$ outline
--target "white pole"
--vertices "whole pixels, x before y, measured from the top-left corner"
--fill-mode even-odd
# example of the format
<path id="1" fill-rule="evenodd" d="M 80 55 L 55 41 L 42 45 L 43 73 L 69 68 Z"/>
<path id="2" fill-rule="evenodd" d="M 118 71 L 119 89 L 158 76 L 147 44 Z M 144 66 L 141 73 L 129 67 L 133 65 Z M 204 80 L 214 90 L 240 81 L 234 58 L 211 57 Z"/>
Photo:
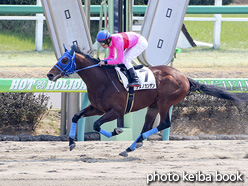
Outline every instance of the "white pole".
<path id="1" fill-rule="evenodd" d="M 220 14 L 216 14 L 214 15 L 215 21 L 214 26 L 213 41 L 213 45 L 214 49 L 219 49 L 220 45 L 221 31 L 221 21 L 222 15 Z M 222 0 L 215 0 L 215 6 L 222 6 Z"/>
<path id="2" fill-rule="evenodd" d="M 90 28 L 90 8 L 91 0 L 85 0 L 85 13 L 88 26 L 89 30 Z"/>
<path id="3" fill-rule="evenodd" d="M 35 50 L 40 51 L 38 52 L 42 51 L 43 37 L 43 14 L 36 14 L 37 19 L 36 24 L 35 39 Z M 37 5 L 41 5 L 41 0 L 37 0 Z"/>

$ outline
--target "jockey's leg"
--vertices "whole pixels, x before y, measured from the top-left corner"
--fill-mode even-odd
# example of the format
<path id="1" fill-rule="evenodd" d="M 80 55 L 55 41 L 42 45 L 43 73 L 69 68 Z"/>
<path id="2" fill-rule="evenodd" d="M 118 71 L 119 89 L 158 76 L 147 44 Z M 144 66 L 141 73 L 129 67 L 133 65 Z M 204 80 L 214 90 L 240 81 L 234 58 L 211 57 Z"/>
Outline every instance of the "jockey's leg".
<path id="1" fill-rule="evenodd" d="M 138 87 L 140 86 L 139 79 L 136 72 L 135 71 L 132 64 L 131 63 L 134 59 L 142 53 L 148 46 L 147 40 L 142 36 L 141 35 L 136 45 L 131 48 L 125 50 L 123 59 L 123 63 L 126 67 L 130 76 L 131 80 L 131 81 L 128 86 L 133 87 Z"/>
<path id="2" fill-rule="evenodd" d="M 126 57 L 125 58 L 124 56 L 123 63 L 126 67 L 128 71 L 127 70 L 129 78 L 127 79 L 130 79 L 128 86 L 131 87 L 138 87 L 142 84 L 139 83 L 139 79 L 136 72 L 135 71 L 130 59 Z"/>
<path id="3" fill-rule="evenodd" d="M 131 82 L 127 85 L 130 87 L 140 87 L 141 85 L 139 81 L 139 79 L 136 72 L 135 71 L 133 66 L 132 68 L 128 69 L 128 72 L 130 76 L 131 80 Z"/>

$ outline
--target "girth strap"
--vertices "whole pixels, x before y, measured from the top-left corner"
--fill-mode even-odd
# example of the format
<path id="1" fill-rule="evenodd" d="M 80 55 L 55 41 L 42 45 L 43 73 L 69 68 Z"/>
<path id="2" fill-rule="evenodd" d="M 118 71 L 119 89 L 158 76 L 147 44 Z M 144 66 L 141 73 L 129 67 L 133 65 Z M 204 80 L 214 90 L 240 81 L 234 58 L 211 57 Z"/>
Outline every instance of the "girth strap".
<path id="1" fill-rule="evenodd" d="M 132 109 L 133 105 L 134 97 L 135 93 L 134 95 L 134 87 L 129 87 L 129 89 L 127 99 L 127 103 L 126 107 L 125 114 L 129 113 Z"/>

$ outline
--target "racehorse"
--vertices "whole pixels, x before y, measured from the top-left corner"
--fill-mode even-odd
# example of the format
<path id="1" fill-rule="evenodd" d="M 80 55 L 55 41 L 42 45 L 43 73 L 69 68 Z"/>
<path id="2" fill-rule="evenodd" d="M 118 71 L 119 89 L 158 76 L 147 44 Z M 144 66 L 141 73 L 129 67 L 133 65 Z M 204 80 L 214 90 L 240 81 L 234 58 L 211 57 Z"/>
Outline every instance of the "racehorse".
<path id="1" fill-rule="evenodd" d="M 73 73 L 77 73 L 85 83 L 87 87 L 88 95 L 91 104 L 87 107 L 75 114 L 73 118 L 69 138 L 69 146 L 71 151 L 76 145 L 74 141 L 77 123 L 80 118 L 97 115 L 102 115 L 93 125 L 94 130 L 108 137 L 120 134 L 123 131 L 119 128 L 115 128 L 112 133 L 101 129 L 101 125 L 105 123 L 122 117 L 125 113 L 127 98 L 128 93 L 120 81 L 114 68 L 109 68 L 105 66 L 100 67 L 98 63 L 101 60 L 93 58 L 90 54 L 84 52 L 78 47 L 73 45 L 69 51 L 65 47 L 65 52 L 60 58 L 54 67 L 47 73 L 48 80 L 55 81 L 61 77 L 68 76 Z M 157 89 L 135 91 L 134 103 L 131 112 L 133 112 L 148 107 L 143 128 L 140 135 L 138 137 L 125 151 L 120 153 L 121 156 L 128 156 L 128 153 L 142 146 L 143 140 L 154 134 L 171 126 L 169 115 L 169 110 L 171 106 L 177 104 L 186 97 L 189 93 L 194 92 L 204 93 L 216 97 L 231 100 L 235 102 L 245 102 L 248 100 L 246 94 L 236 93 L 230 93 L 222 89 L 212 86 L 198 83 L 192 79 L 187 77 L 177 69 L 163 65 L 159 66 L 153 66 L 148 68 L 153 72 L 156 81 Z M 157 114 L 160 114 L 160 121 L 158 127 L 152 128 Z"/>

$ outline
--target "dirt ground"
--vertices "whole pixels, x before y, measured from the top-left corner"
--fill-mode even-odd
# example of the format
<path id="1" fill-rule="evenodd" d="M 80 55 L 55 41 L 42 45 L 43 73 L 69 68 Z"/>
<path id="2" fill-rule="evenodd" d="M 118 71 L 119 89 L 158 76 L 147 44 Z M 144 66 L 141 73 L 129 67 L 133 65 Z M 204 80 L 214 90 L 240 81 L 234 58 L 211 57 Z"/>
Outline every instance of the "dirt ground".
<path id="1" fill-rule="evenodd" d="M 122 186 L 139 185 L 147 185 L 149 180 L 156 180 L 150 182 L 150 185 L 164 185 L 162 184 L 183 186 L 188 185 L 229 185 L 246 186 L 248 181 L 248 140 L 228 140 L 224 141 L 220 140 L 203 140 L 195 141 L 192 140 L 188 141 L 145 141 L 143 147 L 134 151 L 126 158 L 117 155 L 127 148 L 132 143 L 127 141 L 117 142 L 105 142 L 101 141 L 83 142 L 77 142 L 77 146 L 73 151 L 69 151 L 68 146 L 68 142 L 17 142 L 1 141 L 0 146 L 0 186 L 21 186 L 32 185 L 37 186 L 50 185 L 55 186 L 72 185 L 83 185 L 87 186 L 96 185 L 118 185 Z M 192 78 L 206 77 L 247 78 L 247 69 L 237 68 L 223 69 L 203 68 L 180 68 L 179 70 Z M 60 126 L 59 114 L 58 110 L 52 110 L 42 120 L 33 134 L 37 135 L 44 134 L 58 135 L 56 128 Z M 18 72 L 3 68 L 0 73 L 0 77 L 46 78 L 46 74 L 49 69 L 45 68 L 21 68 Z M 230 178 L 235 181 L 216 181 L 222 177 L 226 179 Z M 175 177 L 171 177 L 169 182 L 169 174 Z M 205 177 L 205 181 L 201 181 L 202 178 Z M 172 181 L 179 178 L 179 181 Z"/>
<path id="2" fill-rule="evenodd" d="M 97 142 L 77 142 L 77 146 L 73 151 L 69 151 L 67 142 L 1 142 L 0 147 L 1 151 L 0 156 L 0 186 L 22 186 L 33 185 L 37 186 L 52 185 L 52 186 L 79 185 L 89 186 L 94 185 L 111 185 L 116 186 L 147 185 L 147 181 L 156 179 L 155 183 L 150 181 L 150 185 L 161 185 L 165 184 L 182 186 L 187 185 L 229 185 L 246 186 L 248 182 L 248 170 L 247 166 L 248 162 L 248 141 L 224 141 L 218 140 L 214 141 L 171 141 L 167 142 L 163 141 L 146 141 L 143 147 L 132 152 L 125 158 L 117 155 L 129 146 L 131 142 L 105 142 L 101 141 Z M 226 181 L 216 182 L 223 177 Z M 171 181 L 180 179 L 177 183 Z M 229 178 L 234 181 L 226 182 Z M 168 181 L 164 182 L 167 176 Z M 174 176 L 169 177 L 169 173 Z M 193 177 L 189 178 L 190 173 Z"/>

